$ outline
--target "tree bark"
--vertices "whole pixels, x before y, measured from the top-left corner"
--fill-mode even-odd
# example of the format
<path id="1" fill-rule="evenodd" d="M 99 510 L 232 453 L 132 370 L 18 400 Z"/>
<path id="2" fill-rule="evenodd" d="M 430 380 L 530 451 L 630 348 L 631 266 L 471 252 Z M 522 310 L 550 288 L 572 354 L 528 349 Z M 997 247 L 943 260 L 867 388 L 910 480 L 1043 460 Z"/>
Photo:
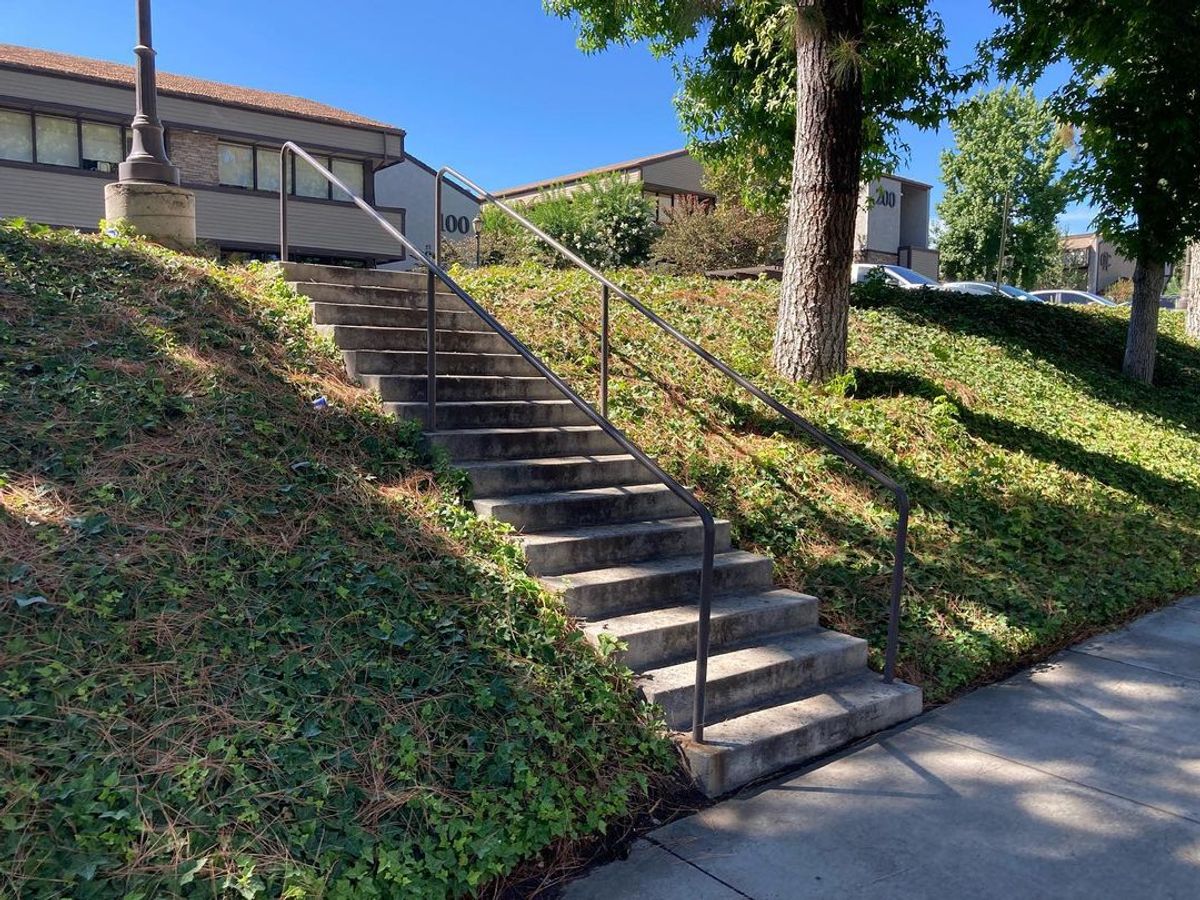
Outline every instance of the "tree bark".
<path id="1" fill-rule="evenodd" d="M 864 0 L 796 0 L 797 113 L 789 218 L 773 361 L 781 374 L 793 380 L 824 381 L 845 371 L 849 301 L 849 283 L 860 186 L 863 119 L 863 82 L 859 61 L 864 25 Z"/>
<path id="2" fill-rule="evenodd" d="M 1124 375 L 1147 384 L 1152 384 L 1155 365 L 1160 304 L 1165 278 L 1165 262 L 1146 259 L 1138 259 L 1135 267 L 1132 306 L 1123 367 Z"/>
<path id="3" fill-rule="evenodd" d="M 1200 242 L 1189 245 L 1185 258 L 1184 271 L 1181 276 L 1182 290 L 1181 298 L 1186 306 L 1186 327 L 1188 335 L 1195 339 L 1200 339 Z"/>

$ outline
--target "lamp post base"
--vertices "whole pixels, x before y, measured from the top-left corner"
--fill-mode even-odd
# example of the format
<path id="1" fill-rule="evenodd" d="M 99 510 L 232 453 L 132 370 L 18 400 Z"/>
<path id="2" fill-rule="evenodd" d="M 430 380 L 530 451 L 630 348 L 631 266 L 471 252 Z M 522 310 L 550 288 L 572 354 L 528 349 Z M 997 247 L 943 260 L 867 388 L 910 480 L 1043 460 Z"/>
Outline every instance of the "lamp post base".
<path id="1" fill-rule="evenodd" d="M 105 185 L 105 216 L 108 221 L 127 221 L 137 232 L 156 242 L 178 249 L 192 249 L 196 243 L 195 194 L 178 186 L 153 182 L 131 181 L 118 181 Z"/>

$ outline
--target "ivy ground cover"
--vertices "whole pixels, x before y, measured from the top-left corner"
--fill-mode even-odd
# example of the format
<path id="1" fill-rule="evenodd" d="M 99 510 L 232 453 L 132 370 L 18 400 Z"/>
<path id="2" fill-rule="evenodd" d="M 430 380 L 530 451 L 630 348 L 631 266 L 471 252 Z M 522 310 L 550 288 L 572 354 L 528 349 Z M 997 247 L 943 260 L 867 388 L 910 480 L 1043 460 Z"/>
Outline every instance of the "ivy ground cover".
<path id="1" fill-rule="evenodd" d="M 494 894 L 512 874 L 557 847 L 600 833 L 646 806 L 656 780 L 675 767 L 669 745 L 617 666 L 595 654 L 553 599 L 523 574 L 521 557 L 497 529 L 465 513 L 456 476 L 423 457 L 415 432 L 379 415 L 375 399 L 344 381 L 339 357 L 309 326 L 309 308 L 267 268 L 228 268 L 119 237 L 95 237 L 0 222 L 0 897 L 432 897 Z"/>
<path id="2" fill-rule="evenodd" d="M 1184 337 L 1182 312 L 1163 311 L 1157 386 L 1144 388 L 1119 375 L 1127 321 L 1122 314 L 872 286 L 857 290 L 850 319 L 850 374 L 821 390 L 787 383 L 769 365 L 779 285 L 771 282 L 732 283 L 624 272 L 619 280 L 664 317 L 797 411 L 861 452 L 908 488 L 913 502 L 900 669 L 934 703 L 1200 585 L 1200 349 Z M 777 575 L 788 587 L 820 595 L 825 624 L 869 639 L 876 666 L 883 652 L 895 516 L 890 496 L 789 430 L 785 423 L 614 298 L 610 414 L 620 426 L 733 525 L 736 542 L 776 558 Z M 527 267 L 462 271 L 462 282 L 587 396 L 597 396 L 599 289 L 582 274 Z"/>

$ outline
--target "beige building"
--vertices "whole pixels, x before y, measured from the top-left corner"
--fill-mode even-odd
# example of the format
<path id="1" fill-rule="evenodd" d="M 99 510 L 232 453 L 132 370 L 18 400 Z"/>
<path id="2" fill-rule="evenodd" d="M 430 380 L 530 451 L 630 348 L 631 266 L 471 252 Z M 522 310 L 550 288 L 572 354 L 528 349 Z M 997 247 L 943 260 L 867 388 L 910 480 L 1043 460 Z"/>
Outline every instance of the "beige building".
<path id="1" fill-rule="evenodd" d="M 399 128 L 307 99 L 159 72 L 159 109 L 171 161 L 180 168 L 183 185 L 196 193 L 197 236 L 225 252 L 269 257 L 277 253 L 279 236 L 280 145 L 289 139 L 308 150 L 422 248 L 432 243 L 432 176 L 429 167 L 405 153 L 405 132 Z M 130 66 L 0 43 L 0 217 L 21 217 L 51 225 L 95 230 L 104 214 L 103 191 L 128 151 L 134 100 L 134 69 Z M 293 158 L 284 177 L 290 197 L 289 226 L 292 253 L 297 259 L 364 265 L 405 264 L 404 249 L 305 162 Z M 479 210 L 463 192 L 452 189 L 449 209 L 456 229 Z M 412 198 L 431 208 L 419 222 L 409 223 L 406 208 Z M 416 199 L 417 189 L 429 194 Z"/>
<path id="2" fill-rule="evenodd" d="M 906 266 L 934 278 L 938 277 L 938 253 L 929 247 L 931 185 L 889 175 L 864 186 L 856 230 L 855 256 L 856 262 L 886 262 Z M 714 202 L 718 199 L 704 187 L 702 166 L 684 149 L 628 161 L 510 188 L 496 194 L 502 199 L 528 201 L 547 191 L 574 191 L 588 178 L 598 175 L 613 175 L 642 184 L 644 192 L 656 200 L 656 221 L 666 222 L 672 208 L 688 197 Z"/>
<path id="3" fill-rule="evenodd" d="M 902 265 L 935 280 L 939 277 L 939 254 L 929 248 L 930 214 L 932 186 L 895 175 L 888 175 L 864 185 L 861 192 L 855 239 L 855 261 L 861 263 L 886 263 Z"/>
<path id="4" fill-rule="evenodd" d="M 671 210 L 686 197 L 715 202 L 715 195 L 705 189 L 703 182 L 703 171 L 699 163 L 692 159 L 685 148 L 531 183 L 496 192 L 497 198 L 522 202 L 532 200 L 541 193 L 552 190 L 570 193 L 578 189 L 588 179 L 595 176 L 614 176 L 641 184 L 645 193 L 656 201 L 656 221 L 665 222 Z"/>
<path id="5" fill-rule="evenodd" d="M 1094 293 L 1103 293 L 1120 279 L 1133 279 L 1135 263 L 1119 253 L 1114 246 L 1094 232 L 1066 236 L 1063 241 L 1064 270 L 1075 274 L 1075 279 L 1068 278 L 1072 285 L 1077 283 L 1079 288 Z"/>

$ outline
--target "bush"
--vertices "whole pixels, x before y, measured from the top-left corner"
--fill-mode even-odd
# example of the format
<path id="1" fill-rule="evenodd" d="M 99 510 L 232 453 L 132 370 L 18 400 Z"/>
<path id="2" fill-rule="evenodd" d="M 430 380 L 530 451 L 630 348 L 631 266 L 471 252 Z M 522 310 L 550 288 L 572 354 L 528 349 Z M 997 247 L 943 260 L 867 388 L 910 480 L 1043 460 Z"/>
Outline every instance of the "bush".
<path id="1" fill-rule="evenodd" d="M 1132 300 L 1134 289 L 1133 281 L 1129 278 L 1120 278 L 1106 289 L 1105 295 L 1110 299 L 1116 302 L 1127 302 Z"/>
<path id="2" fill-rule="evenodd" d="M 782 257 L 785 225 L 782 215 L 764 212 L 753 212 L 734 202 L 725 203 L 714 208 L 706 202 L 689 198 L 675 208 L 652 250 L 652 258 L 656 266 L 673 274 L 701 274 L 710 270 L 770 264 Z"/>
<path id="3" fill-rule="evenodd" d="M 609 268 L 637 266 L 647 262 L 653 241 L 659 230 L 653 219 L 654 205 L 644 194 L 640 184 L 610 176 L 590 179 L 575 191 L 552 190 L 542 194 L 538 199 L 520 206 L 519 211 L 552 237 L 569 247 L 594 266 Z M 531 260 L 554 267 L 562 267 L 568 264 L 558 253 L 534 236 L 496 207 L 488 206 L 483 209 L 482 260 L 487 265 L 514 265 Z M 459 241 L 448 260 L 463 262 L 474 261 L 474 246 L 472 241 Z"/>

